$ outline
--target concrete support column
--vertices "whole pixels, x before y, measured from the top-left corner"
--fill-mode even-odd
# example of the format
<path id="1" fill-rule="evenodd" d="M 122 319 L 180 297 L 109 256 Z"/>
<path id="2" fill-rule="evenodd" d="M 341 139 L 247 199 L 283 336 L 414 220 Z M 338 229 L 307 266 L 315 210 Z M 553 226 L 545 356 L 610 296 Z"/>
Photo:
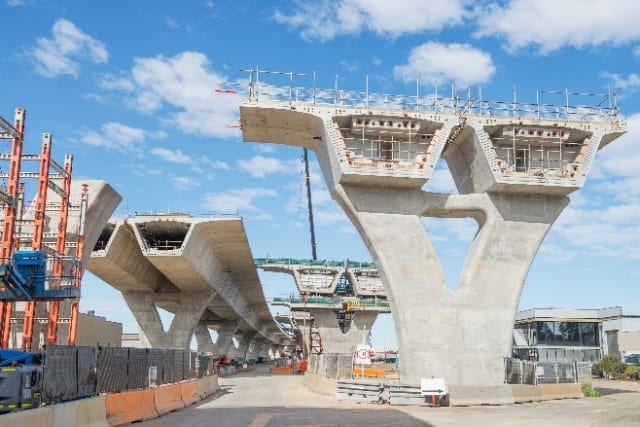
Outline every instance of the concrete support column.
<path id="1" fill-rule="evenodd" d="M 241 336 L 239 341 L 238 346 L 234 353 L 234 358 L 239 358 L 246 359 L 249 351 L 250 346 L 257 332 L 253 331 L 245 333 Z"/>
<path id="2" fill-rule="evenodd" d="M 170 294 L 142 292 L 123 292 L 122 294 L 138 325 L 142 342 L 146 347 L 161 348 L 189 348 L 194 331 L 210 301 L 216 295 L 210 292 L 201 292 Z M 164 330 L 157 308 L 159 304 L 174 312 L 174 317 L 168 330 Z"/>
<path id="3" fill-rule="evenodd" d="M 311 349 L 310 340 L 310 336 L 311 318 L 306 318 L 304 319 L 296 319 L 296 324 L 300 335 L 294 340 L 300 345 L 303 352 L 307 357 L 310 353 Z"/>
<path id="4" fill-rule="evenodd" d="M 268 357 L 267 349 L 270 343 L 269 341 L 263 338 L 264 339 L 258 339 L 254 340 L 247 355 L 247 359 L 253 358 L 264 357 L 262 358 Z"/>
<path id="5" fill-rule="evenodd" d="M 213 352 L 215 356 L 219 356 L 228 355 L 234 350 L 233 341 L 234 336 L 238 329 L 239 325 L 239 320 L 231 320 L 224 323 L 218 331 L 218 336 L 214 348 Z"/>
<path id="6" fill-rule="evenodd" d="M 399 193 L 394 204 L 383 195 L 375 199 L 360 198 L 356 202 L 357 209 L 351 213 L 382 275 L 388 297 L 391 303 L 400 354 L 400 378 L 403 383 L 419 383 L 422 377 L 443 377 L 450 387 L 452 402 L 462 404 L 513 402 L 510 388 L 504 384 L 503 357 L 510 357 L 514 319 L 522 287 L 532 261 L 548 229 L 568 202 L 567 197 L 553 196 L 508 194 L 432 195 L 426 193 L 411 195 Z M 471 246 L 456 290 L 448 288 L 437 256 L 421 222 L 420 216 L 471 217 L 476 219 L 480 226 Z M 382 211 L 393 204 L 416 209 L 415 215 L 402 212 L 387 213 Z"/>
<path id="7" fill-rule="evenodd" d="M 361 344 L 367 342 L 370 334 L 371 328 L 377 317 L 378 313 L 373 311 L 357 311 L 353 312 L 353 317 L 347 330 L 344 333 L 340 328 L 335 310 L 329 309 L 319 309 L 313 308 L 309 310 L 319 331 L 324 353 L 348 353 L 352 354 L 355 350 L 357 344 Z"/>
<path id="8" fill-rule="evenodd" d="M 198 352 L 207 353 L 213 353 L 215 349 L 215 344 L 214 344 L 210 334 L 209 327 L 205 324 L 200 323 L 195 327 L 194 331 L 194 335 L 196 339 L 197 344 Z"/>

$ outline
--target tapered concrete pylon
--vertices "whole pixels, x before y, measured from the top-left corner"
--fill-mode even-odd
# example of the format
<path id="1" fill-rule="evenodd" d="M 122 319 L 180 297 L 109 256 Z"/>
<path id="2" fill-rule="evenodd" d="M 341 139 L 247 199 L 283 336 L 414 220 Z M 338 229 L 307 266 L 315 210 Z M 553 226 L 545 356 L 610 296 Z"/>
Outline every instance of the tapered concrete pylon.
<path id="1" fill-rule="evenodd" d="M 189 348 L 195 329 L 211 299 L 215 297 L 215 293 L 207 292 L 200 292 L 169 294 L 142 292 L 123 292 L 122 294 L 138 325 L 142 342 L 146 347 L 161 348 Z M 164 330 L 157 306 L 162 306 L 175 314 L 168 331 Z"/>
<path id="2" fill-rule="evenodd" d="M 370 334 L 371 328 L 377 317 L 378 313 L 369 311 L 361 311 L 353 312 L 353 317 L 344 328 L 344 332 L 340 327 L 336 312 L 328 309 L 309 309 L 322 340 L 322 349 L 324 353 L 335 353 L 348 354 L 354 352 L 357 344 L 361 344 L 367 342 Z"/>
<path id="3" fill-rule="evenodd" d="M 561 196 L 529 196 L 514 194 L 490 195 L 486 194 L 446 195 L 407 192 L 389 197 L 382 191 L 351 189 L 344 194 L 352 203 L 357 223 L 374 256 L 385 281 L 402 285 L 393 287 L 386 293 L 393 307 L 401 308 L 393 311 L 399 348 L 403 349 L 400 368 L 401 381 L 409 382 L 432 377 L 445 378 L 458 402 L 490 398 L 493 403 L 508 403 L 513 401 L 510 388 L 504 382 L 503 358 L 510 356 L 514 315 L 528 270 L 542 240 L 551 225 L 568 202 L 568 198 Z M 456 290 L 448 288 L 436 253 L 420 221 L 421 215 L 442 216 L 446 213 L 447 217 L 472 217 L 479 223 L 479 229 L 474 239 Z M 379 207 L 392 200 L 400 206 L 419 208 L 414 211 L 383 213 Z"/>

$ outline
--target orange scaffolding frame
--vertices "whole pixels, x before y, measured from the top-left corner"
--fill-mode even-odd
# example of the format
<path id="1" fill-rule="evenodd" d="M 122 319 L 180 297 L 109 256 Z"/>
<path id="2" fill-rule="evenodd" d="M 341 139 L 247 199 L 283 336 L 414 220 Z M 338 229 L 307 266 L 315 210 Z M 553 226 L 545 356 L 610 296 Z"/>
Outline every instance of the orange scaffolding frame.
<path id="1" fill-rule="evenodd" d="M 20 249 L 21 237 L 25 237 L 25 233 L 19 233 L 16 237 L 16 225 L 28 222 L 33 223 L 30 249 L 34 251 L 46 251 L 48 256 L 53 259 L 49 283 L 49 290 L 59 289 L 66 269 L 70 269 L 71 281 L 74 288 L 79 289 L 83 272 L 82 261 L 84 250 L 84 237 L 85 219 L 88 203 L 87 184 L 83 185 L 83 189 L 80 210 L 80 224 L 74 257 L 70 267 L 65 264 L 65 250 L 68 245 L 67 238 L 67 229 L 70 201 L 72 166 L 73 156 L 65 155 L 64 167 L 51 160 L 52 138 L 50 134 L 43 134 L 40 155 L 23 155 L 25 109 L 18 108 L 16 112 L 13 128 L 0 117 L 0 124 L 6 132 L 0 134 L 4 138 L 11 138 L 11 149 L 7 188 L 6 192 L 0 191 L 4 208 L 4 217 L 0 247 L 1 262 L 10 262 L 13 252 Z M 22 325 L 22 350 L 31 350 L 36 314 L 37 302 L 48 302 L 48 313 L 47 344 L 56 344 L 60 319 L 60 298 L 34 297 L 26 301 Z M 55 248 L 47 247 L 44 241 L 49 188 L 53 189 L 60 198 Z M 11 334 L 11 319 L 14 309 L 14 301 L 10 299 L 0 300 L 0 348 L 8 348 Z M 19 181 L 23 178 L 37 178 L 37 191 L 35 199 L 33 220 L 23 220 L 24 184 Z M 79 303 L 79 298 L 72 298 L 70 311 L 68 345 L 75 345 L 76 340 Z M 39 160 L 38 174 L 22 172 L 22 160 Z M 55 171 L 55 178 L 61 180 L 61 188 L 52 181 L 51 168 Z"/>

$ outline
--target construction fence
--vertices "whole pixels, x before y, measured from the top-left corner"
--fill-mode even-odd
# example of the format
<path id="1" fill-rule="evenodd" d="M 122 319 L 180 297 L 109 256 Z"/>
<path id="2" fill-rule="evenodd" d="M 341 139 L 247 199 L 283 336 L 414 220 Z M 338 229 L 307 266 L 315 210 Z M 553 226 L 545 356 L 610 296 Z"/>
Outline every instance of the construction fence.
<path id="1" fill-rule="evenodd" d="M 157 349 L 114 347 L 85 347 L 52 345 L 45 348 L 44 352 L 43 387 L 42 394 L 44 402 L 55 403 L 93 396 L 103 393 L 142 389 L 159 385 L 175 383 L 194 378 L 200 378 L 214 374 L 213 355 L 199 355 L 194 351 L 178 349 Z"/>
<path id="2" fill-rule="evenodd" d="M 352 375 L 353 363 L 353 353 L 324 353 L 322 354 L 313 354 L 309 355 L 308 364 L 308 372 L 320 375 L 328 378 L 339 379 L 350 379 Z"/>
<path id="3" fill-rule="evenodd" d="M 591 370 L 591 364 L 587 362 L 538 362 L 509 358 L 505 358 L 505 382 L 508 384 L 524 384 L 528 385 L 549 384 L 574 383 L 590 382 L 592 377 Z"/>

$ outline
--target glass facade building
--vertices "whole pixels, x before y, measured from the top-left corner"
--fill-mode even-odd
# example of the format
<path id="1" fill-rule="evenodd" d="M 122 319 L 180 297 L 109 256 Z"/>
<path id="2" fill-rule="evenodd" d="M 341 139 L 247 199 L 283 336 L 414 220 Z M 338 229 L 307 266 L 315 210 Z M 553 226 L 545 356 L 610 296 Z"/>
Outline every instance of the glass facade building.
<path id="1" fill-rule="evenodd" d="M 514 329 L 513 356 L 524 360 L 577 362 L 596 362 L 602 357 L 602 323 L 596 310 L 534 309 L 518 313 Z"/>

